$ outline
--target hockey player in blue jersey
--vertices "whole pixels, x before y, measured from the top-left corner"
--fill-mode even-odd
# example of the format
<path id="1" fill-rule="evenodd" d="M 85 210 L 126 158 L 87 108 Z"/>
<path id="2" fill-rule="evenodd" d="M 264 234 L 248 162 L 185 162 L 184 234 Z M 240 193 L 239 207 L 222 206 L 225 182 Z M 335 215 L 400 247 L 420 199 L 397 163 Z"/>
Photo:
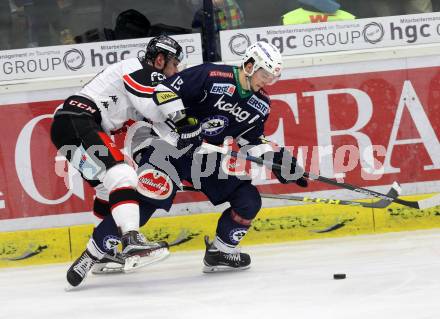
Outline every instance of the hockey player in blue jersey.
<path id="1" fill-rule="evenodd" d="M 302 176 L 303 169 L 296 166 L 296 159 L 283 148 L 276 150 L 264 139 L 264 125 L 270 113 L 270 99 L 263 88 L 277 81 L 281 75 L 282 59 L 279 50 L 273 45 L 263 42 L 257 42 L 246 49 L 241 67 L 224 65 L 204 64 L 187 69 L 165 80 L 157 86 L 153 95 L 153 103 L 149 104 L 149 118 L 154 122 L 153 128 L 160 141 L 164 141 L 186 154 L 171 155 L 166 158 L 175 168 L 179 178 L 193 183 L 200 182 L 198 187 L 214 205 L 228 202 L 230 206 L 221 214 L 213 241 L 205 237 L 206 249 L 204 260 L 204 272 L 244 269 L 249 268 L 251 262 L 249 254 L 241 253 L 237 246 L 248 230 L 261 207 L 261 198 L 257 189 L 249 179 L 241 179 L 233 175 L 224 176 L 220 163 L 221 159 L 220 153 L 216 159 L 213 172 L 208 176 L 197 174 L 196 165 L 206 166 L 207 156 L 196 153 L 203 140 L 212 144 L 223 144 L 226 137 L 231 137 L 241 146 L 245 146 L 249 154 L 273 159 L 275 163 L 289 163 L 290 172 L 283 172 L 273 169 L 274 175 L 283 183 L 292 182 L 285 176 L 297 176 L 295 182 L 301 186 L 307 186 L 307 182 Z M 147 147 L 134 154 L 135 159 L 141 169 L 137 171 L 141 178 L 137 188 L 144 196 L 140 206 L 141 212 L 152 205 L 166 209 L 170 208 L 178 184 L 174 181 L 155 185 L 147 178 L 142 177 L 162 176 L 161 181 L 166 181 L 166 176 L 170 174 L 152 159 L 154 152 L 164 152 L 164 147 L 157 146 Z"/>

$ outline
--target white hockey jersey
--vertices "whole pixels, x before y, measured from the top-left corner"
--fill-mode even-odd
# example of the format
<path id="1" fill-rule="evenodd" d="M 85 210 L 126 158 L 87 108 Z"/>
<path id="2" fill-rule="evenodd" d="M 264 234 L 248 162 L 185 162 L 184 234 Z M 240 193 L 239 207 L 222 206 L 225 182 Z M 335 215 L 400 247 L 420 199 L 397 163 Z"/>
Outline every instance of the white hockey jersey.
<path id="1" fill-rule="evenodd" d="M 137 121 L 143 118 L 149 118 L 147 111 L 147 105 L 150 103 L 155 86 L 159 84 L 165 77 L 163 74 L 157 71 L 143 60 L 132 58 L 115 63 L 99 73 L 80 90 L 77 94 L 85 97 L 95 102 L 100 111 L 102 119 L 101 126 L 108 133 L 116 131 L 122 127 L 129 120 Z"/>

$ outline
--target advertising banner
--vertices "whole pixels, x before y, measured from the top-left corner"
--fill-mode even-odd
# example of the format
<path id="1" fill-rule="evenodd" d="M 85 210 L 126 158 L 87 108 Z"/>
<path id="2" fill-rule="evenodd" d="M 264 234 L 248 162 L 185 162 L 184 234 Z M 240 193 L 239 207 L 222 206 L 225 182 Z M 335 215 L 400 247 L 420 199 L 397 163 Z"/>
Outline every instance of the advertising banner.
<path id="1" fill-rule="evenodd" d="M 440 66 L 435 65 L 410 69 L 386 70 L 359 73 L 326 75 L 297 79 L 290 75 L 296 72 L 286 70 L 285 77 L 267 90 L 273 102 L 266 128 L 266 134 L 269 139 L 288 146 L 307 170 L 363 187 L 391 185 L 394 180 L 404 184 L 405 194 L 427 193 L 438 190 L 440 178 L 440 144 L 439 140 L 440 124 Z M 65 215 L 91 211 L 93 192 L 73 170 L 69 170 L 64 159 L 56 156 L 56 151 L 50 140 L 50 128 L 52 113 L 61 100 L 61 95 L 47 89 L 14 99 L 10 97 L 0 107 L 0 198 L 0 221 L 27 217 Z M 255 179 L 262 192 L 283 193 L 311 192 L 336 189 L 326 184 L 312 181 L 307 189 L 300 188 L 294 184 L 281 185 L 269 173 L 265 178 Z M 206 198 L 199 193 L 179 192 L 174 203 L 186 203 L 185 209 L 189 212 L 195 211 Z M 116 135 L 116 143 L 120 145 L 123 137 Z M 9 95 L 3 95 L 3 102 Z"/>
<path id="2" fill-rule="evenodd" d="M 23 49 L 0 51 L 0 81 L 27 79 L 61 76 L 68 76 L 97 73 L 109 65 L 124 59 L 144 56 L 146 46 L 151 38 L 145 38 L 141 39 L 136 39 L 100 42 L 83 44 L 42 47 Z M 200 34 L 173 35 L 172 37 L 182 46 L 185 57 L 184 63 L 191 65 L 199 64 L 203 62 L 201 41 Z"/>
<path id="3" fill-rule="evenodd" d="M 396 46 L 404 46 L 416 44 L 436 43 L 440 42 L 440 12 L 433 13 L 361 19 L 348 21 L 326 22 L 325 15 L 316 17 L 315 21 L 323 21 L 316 23 L 297 25 L 275 26 L 268 27 L 221 31 L 220 34 L 221 44 L 222 61 L 232 61 L 239 60 L 249 45 L 256 41 L 267 41 L 278 47 L 284 56 L 315 53 L 378 48 Z"/>

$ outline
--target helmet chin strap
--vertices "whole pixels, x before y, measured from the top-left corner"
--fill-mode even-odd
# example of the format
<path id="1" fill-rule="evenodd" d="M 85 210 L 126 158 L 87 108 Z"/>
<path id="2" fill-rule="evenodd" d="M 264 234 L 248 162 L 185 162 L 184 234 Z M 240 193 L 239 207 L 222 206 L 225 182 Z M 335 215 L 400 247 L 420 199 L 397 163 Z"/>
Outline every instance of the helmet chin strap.
<path id="1" fill-rule="evenodd" d="M 245 75 L 245 77 L 247 85 L 248 88 L 246 88 L 250 91 L 254 91 L 253 90 L 251 86 L 251 75 L 249 76 L 250 75 Z"/>
<path id="2" fill-rule="evenodd" d="M 256 70 L 253 68 L 251 73 L 248 73 L 245 69 L 244 67 L 243 70 L 244 73 L 247 86 L 247 90 L 254 92 L 251 86 L 251 78 L 253 74 L 254 74 Z"/>

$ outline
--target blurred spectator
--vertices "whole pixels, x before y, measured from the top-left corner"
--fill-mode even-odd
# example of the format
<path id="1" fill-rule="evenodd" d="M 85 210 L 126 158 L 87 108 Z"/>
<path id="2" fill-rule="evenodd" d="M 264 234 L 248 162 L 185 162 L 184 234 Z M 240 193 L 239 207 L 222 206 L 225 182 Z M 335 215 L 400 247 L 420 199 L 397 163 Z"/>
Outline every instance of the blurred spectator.
<path id="1" fill-rule="evenodd" d="M 422 0 L 389 0 L 385 1 L 381 0 L 359 1 L 345 0 L 339 0 L 342 6 L 351 12 L 352 12 L 359 18 L 381 17 L 386 16 L 401 15 L 433 12 L 434 7 L 440 1 Z"/>
<path id="2" fill-rule="evenodd" d="M 306 6 L 312 7 L 319 11 L 319 12 L 332 13 L 332 14 L 336 12 L 336 11 L 340 9 L 340 5 L 339 3 L 332 0 L 298 0 L 299 3 Z"/>
<path id="3" fill-rule="evenodd" d="M 433 9 L 431 0 L 390 0 L 386 1 L 380 0 L 371 0 L 368 4 L 372 7 L 374 16 L 388 16 L 399 15 L 412 14 L 425 13 L 432 12 Z"/>
<path id="4" fill-rule="evenodd" d="M 244 24 L 244 16 L 242 11 L 238 3 L 234 0 L 212 0 L 214 15 L 214 19 L 215 27 L 216 31 L 234 29 L 242 28 Z M 194 16 L 192 24 L 192 28 L 203 28 L 203 16 L 204 12 L 203 5 L 203 1 L 195 0 L 190 0 L 193 7 L 197 9 Z"/>
<path id="5" fill-rule="evenodd" d="M 242 27 L 244 23 L 244 18 L 243 13 L 241 9 L 235 0 L 213 0 L 214 12 L 216 26 L 218 30 L 222 30 L 237 29 Z"/>
<path id="6" fill-rule="evenodd" d="M 14 35 L 24 38 L 27 47 L 46 46 L 61 44 L 70 44 L 74 43 L 73 38 L 65 23 L 69 14 L 69 10 L 72 4 L 72 0 L 12 0 L 13 10 L 16 14 L 17 24 L 22 28 L 22 20 L 24 17 L 25 31 L 21 30 Z"/>
<path id="7" fill-rule="evenodd" d="M 299 0 L 301 7 L 291 11 L 287 13 L 282 16 L 282 25 L 298 24 L 302 24 L 334 21 L 351 20 L 355 19 L 355 16 L 348 12 L 340 9 L 340 4 L 334 1 L 330 0 Z"/>
<path id="8" fill-rule="evenodd" d="M 11 22 L 11 11 L 9 1 L 5 0 L 4 1 L 0 1 L 0 50 L 3 50 L 10 49 L 11 46 L 10 42 Z"/>
<path id="9" fill-rule="evenodd" d="M 201 28 L 202 34 L 202 39 L 204 50 L 204 61 L 216 61 L 220 59 L 220 42 L 219 31 L 223 30 L 236 29 L 242 28 L 244 25 L 244 16 L 242 11 L 236 0 L 212 0 L 208 8 L 206 1 L 198 0 L 187 0 L 195 10 L 192 27 L 196 29 Z M 209 13 L 211 9 L 213 13 Z"/>

